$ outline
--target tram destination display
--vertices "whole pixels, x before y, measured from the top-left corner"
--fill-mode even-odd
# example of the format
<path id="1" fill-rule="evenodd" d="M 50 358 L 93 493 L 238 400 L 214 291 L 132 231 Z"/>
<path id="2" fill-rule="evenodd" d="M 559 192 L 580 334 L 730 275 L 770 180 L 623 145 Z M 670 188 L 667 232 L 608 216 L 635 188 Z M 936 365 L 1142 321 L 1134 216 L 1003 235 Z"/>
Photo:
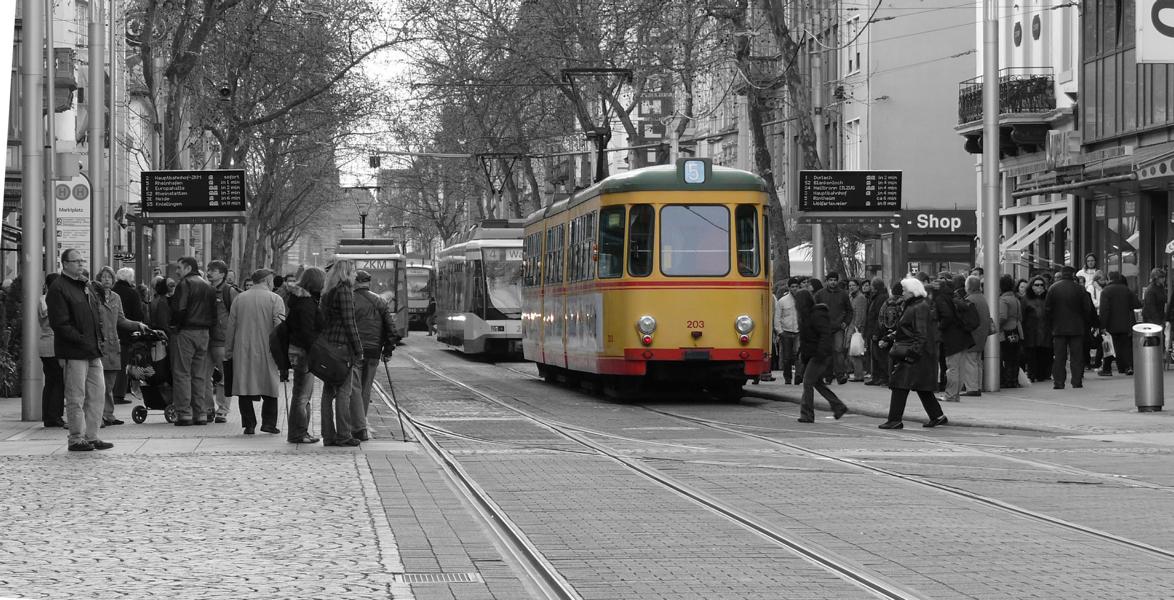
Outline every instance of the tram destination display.
<path id="1" fill-rule="evenodd" d="M 190 171 L 173 170 L 169 171 L 143 171 L 141 183 L 142 210 L 146 213 L 242 213 L 246 210 L 244 170 L 224 170 Z"/>
<path id="2" fill-rule="evenodd" d="M 844 211 L 869 211 L 892 212 L 901 210 L 902 171 L 800 170 L 799 211 L 837 212 Z"/>

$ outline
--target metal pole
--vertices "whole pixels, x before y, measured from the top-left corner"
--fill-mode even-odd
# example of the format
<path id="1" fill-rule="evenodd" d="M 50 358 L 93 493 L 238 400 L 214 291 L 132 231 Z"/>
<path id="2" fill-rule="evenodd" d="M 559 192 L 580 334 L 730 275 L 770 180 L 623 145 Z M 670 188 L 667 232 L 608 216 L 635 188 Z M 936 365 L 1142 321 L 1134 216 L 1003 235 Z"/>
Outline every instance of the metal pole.
<path id="1" fill-rule="evenodd" d="M 822 151 L 823 147 L 824 137 L 819 111 L 822 104 L 822 72 L 821 57 L 816 49 L 811 56 L 812 107 L 813 113 L 811 118 L 816 138 L 816 153 Z M 822 225 L 817 223 L 812 225 L 812 244 L 813 248 L 812 261 L 812 277 L 822 278 L 826 269 L 825 262 L 824 239 Z"/>
<path id="2" fill-rule="evenodd" d="M 54 271 L 56 267 L 56 257 L 59 252 L 57 248 L 55 181 L 56 142 L 55 123 L 55 77 L 54 0 L 45 0 L 46 42 L 47 51 L 45 96 L 47 108 L 47 138 L 44 145 L 47 155 L 44 161 L 45 168 L 44 211 L 45 218 L 44 243 L 45 251 L 44 260 L 46 273 Z"/>
<path id="3" fill-rule="evenodd" d="M 365 239 L 366 235 L 365 234 L 365 227 L 367 215 L 360 213 L 361 225 L 361 238 Z"/>
<path id="4" fill-rule="evenodd" d="M 21 52 L 23 100 L 21 107 L 22 145 L 22 232 L 21 273 L 23 284 L 22 300 L 24 308 L 22 319 L 22 420 L 30 421 L 42 418 L 40 398 L 43 386 L 43 379 L 37 346 L 40 335 L 39 313 L 32 307 L 39 307 L 44 277 L 43 234 L 43 183 L 42 174 L 44 143 L 44 123 L 42 119 L 42 89 L 44 73 L 44 6 L 41 0 L 23 0 L 23 18 Z"/>
<path id="5" fill-rule="evenodd" d="M 92 275 L 96 275 L 96 271 L 107 264 L 105 253 L 105 231 L 106 227 L 105 202 L 105 190 L 103 186 L 103 139 L 105 115 L 104 110 L 104 55 L 103 0 L 91 0 L 88 30 L 89 40 L 89 82 L 86 90 L 89 115 L 88 133 L 89 173 L 91 180 L 91 233 L 89 266 Z"/>
<path id="6" fill-rule="evenodd" d="M 109 86 L 108 94 L 109 98 L 108 107 L 110 114 L 109 125 L 108 187 L 107 216 L 109 223 L 109 241 L 108 254 L 112 266 L 114 261 L 113 257 L 116 246 L 122 245 L 122 228 L 113 217 L 118 205 L 117 190 L 117 153 L 118 149 L 117 138 L 118 125 L 117 104 L 118 74 L 116 53 L 119 39 L 116 33 L 116 5 L 119 0 L 109 0 L 109 36 L 107 40 L 108 52 Z"/>
<path id="7" fill-rule="evenodd" d="M 998 69 L 999 60 L 998 15 L 998 3 L 994 0 L 984 0 L 983 37 L 983 157 L 982 162 L 983 176 L 982 221 L 983 257 L 985 296 L 996 323 L 998 318 L 998 308 L 1000 269 L 999 227 L 1000 223 L 1000 183 L 999 92 Z M 999 335 L 988 336 L 984 361 L 983 387 L 985 391 L 998 391 L 1000 387 L 1000 367 L 1001 361 Z"/>

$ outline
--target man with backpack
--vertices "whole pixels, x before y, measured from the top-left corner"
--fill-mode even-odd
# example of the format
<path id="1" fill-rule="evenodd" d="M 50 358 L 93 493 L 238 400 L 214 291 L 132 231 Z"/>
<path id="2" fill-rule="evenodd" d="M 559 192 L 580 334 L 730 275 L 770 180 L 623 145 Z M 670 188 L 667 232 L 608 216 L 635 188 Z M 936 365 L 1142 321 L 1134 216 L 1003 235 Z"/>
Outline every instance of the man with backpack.
<path id="1" fill-rule="evenodd" d="M 226 389 L 228 374 L 225 363 L 227 327 L 232 302 L 241 291 L 227 280 L 228 268 L 225 262 L 216 259 L 207 265 L 208 282 L 216 293 L 216 324 L 210 329 L 209 354 L 213 371 L 211 379 L 212 391 L 215 402 L 215 413 L 207 418 L 216 423 L 226 423 L 231 404 Z"/>
<path id="2" fill-rule="evenodd" d="M 978 325 L 978 315 L 973 304 L 955 294 L 952 278 L 948 273 L 943 273 L 934 284 L 933 304 L 937 314 L 942 353 L 945 357 L 946 367 L 946 381 L 944 401 L 951 402 L 959 402 L 961 389 L 961 371 L 964 352 L 975 344 L 971 333 Z"/>
<path id="3" fill-rule="evenodd" d="M 873 337 L 874 359 L 872 370 L 872 377 L 865 385 L 888 387 L 892 368 L 892 363 L 888 353 L 901 316 L 904 310 L 905 300 L 900 282 L 893 284 L 891 292 L 877 308 L 877 329 Z M 874 286 L 879 287 L 884 285 L 878 277 L 874 282 Z"/>

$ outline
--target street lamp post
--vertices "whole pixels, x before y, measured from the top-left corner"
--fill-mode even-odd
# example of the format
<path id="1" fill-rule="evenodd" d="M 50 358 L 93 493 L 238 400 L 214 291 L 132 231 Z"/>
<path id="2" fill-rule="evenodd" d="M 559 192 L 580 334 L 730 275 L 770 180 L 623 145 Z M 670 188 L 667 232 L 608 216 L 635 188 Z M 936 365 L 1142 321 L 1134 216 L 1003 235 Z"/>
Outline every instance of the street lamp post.
<path id="1" fill-rule="evenodd" d="M 379 190 L 380 186 L 356 186 L 354 187 L 344 188 L 346 196 L 352 199 L 357 208 L 361 223 L 361 237 L 365 239 L 365 233 L 366 219 L 374 202 L 374 197 L 369 190 Z"/>

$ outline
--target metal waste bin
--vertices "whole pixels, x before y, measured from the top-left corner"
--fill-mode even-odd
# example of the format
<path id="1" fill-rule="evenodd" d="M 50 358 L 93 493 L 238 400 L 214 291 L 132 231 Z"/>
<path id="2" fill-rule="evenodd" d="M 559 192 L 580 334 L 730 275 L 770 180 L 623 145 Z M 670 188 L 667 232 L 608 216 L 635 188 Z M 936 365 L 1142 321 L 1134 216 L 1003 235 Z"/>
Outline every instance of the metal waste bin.
<path id="1" fill-rule="evenodd" d="M 1150 412 L 1161 411 L 1164 402 L 1163 397 L 1164 376 L 1163 361 L 1163 327 L 1152 323 L 1140 323 L 1132 326 L 1133 336 L 1135 403 L 1139 412 Z"/>

